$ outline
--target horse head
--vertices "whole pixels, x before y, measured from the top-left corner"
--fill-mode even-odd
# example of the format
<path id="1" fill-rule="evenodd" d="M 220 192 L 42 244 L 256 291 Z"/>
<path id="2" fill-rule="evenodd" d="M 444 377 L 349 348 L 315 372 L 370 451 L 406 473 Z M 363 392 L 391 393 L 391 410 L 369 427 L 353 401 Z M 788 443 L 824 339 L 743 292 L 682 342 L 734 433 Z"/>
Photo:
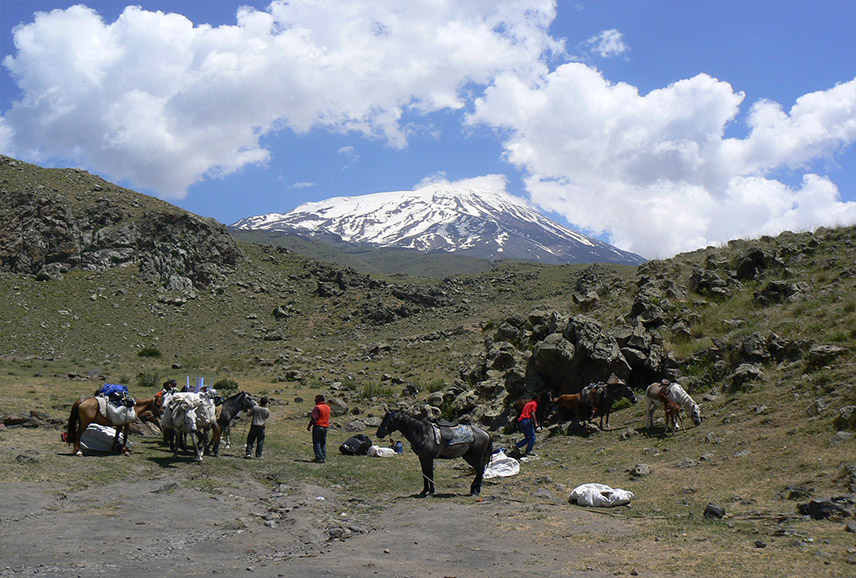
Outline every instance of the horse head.
<path id="1" fill-rule="evenodd" d="M 691 418 L 695 426 L 699 426 L 702 421 L 702 417 L 700 413 L 700 409 L 697 404 L 693 404 L 691 414 Z"/>
<path id="2" fill-rule="evenodd" d="M 629 386 L 624 386 L 622 392 L 623 396 L 632 402 L 633 404 L 637 404 L 637 396 Z"/>
<path id="3" fill-rule="evenodd" d="M 377 430 L 376 435 L 377 437 L 382 438 L 386 437 L 397 429 L 397 416 L 396 412 L 387 410 L 387 411 L 380 425 Z"/>

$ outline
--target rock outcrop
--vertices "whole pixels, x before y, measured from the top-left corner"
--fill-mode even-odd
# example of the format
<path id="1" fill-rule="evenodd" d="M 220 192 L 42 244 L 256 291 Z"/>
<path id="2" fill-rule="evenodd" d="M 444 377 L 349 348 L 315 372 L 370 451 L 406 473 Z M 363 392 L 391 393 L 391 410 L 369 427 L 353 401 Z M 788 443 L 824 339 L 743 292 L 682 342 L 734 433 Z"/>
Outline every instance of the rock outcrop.
<path id="1" fill-rule="evenodd" d="M 189 291 L 210 288 L 222 280 L 225 273 L 236 265 L 241 253 L 225 226 L 211 219 L 199 217 L 168 204 L 116 186 L 83 171 L 71 169 L 44 169 L 0 155 L 0 270 L 46 278 L 57 278 L 71 270 L 98 271 L 116 267 L 137 266 L 141 279 L 171 291 Z"/>

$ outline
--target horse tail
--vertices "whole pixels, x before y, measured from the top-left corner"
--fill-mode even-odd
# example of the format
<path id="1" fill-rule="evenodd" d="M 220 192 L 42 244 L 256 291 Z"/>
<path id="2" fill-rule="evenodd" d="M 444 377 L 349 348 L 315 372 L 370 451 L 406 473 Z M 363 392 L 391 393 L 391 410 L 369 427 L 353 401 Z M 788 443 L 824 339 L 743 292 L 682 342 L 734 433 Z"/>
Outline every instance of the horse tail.
<path id="1" fill-rule="evenodd" d="M 482 473 L 486 469 L 490 462 L 492 458 L 493 450 L 493 441 L 491 436 L 485 432 L 488 437 L 488 442 L 487 442 L 485 451 L 482 457 L 482 461 L 481 465 Z"/>
<path id="2" fill-rule="evenodd" d="M 79 401 L 76 401 L 72 406 L 67 426 L 67 437 L 66 442 L 71 444 L 74 443 L 79 420 Z"/>

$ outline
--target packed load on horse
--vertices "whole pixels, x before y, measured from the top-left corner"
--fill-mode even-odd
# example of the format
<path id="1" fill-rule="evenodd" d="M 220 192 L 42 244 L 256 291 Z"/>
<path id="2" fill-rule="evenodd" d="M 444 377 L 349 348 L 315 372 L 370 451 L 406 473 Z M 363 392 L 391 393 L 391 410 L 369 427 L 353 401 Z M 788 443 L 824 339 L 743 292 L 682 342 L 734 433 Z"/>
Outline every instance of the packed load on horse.
<path id="1" fill-rule="evenodd" d="M 130 423 L 139 417 L 148 413 L 159 417 L 163 406 L 163 398 L 158 396 L 141 400 L 136 400 L 130 396 L 126 386 L 111 384 L 106 384 L 96 392 L 96 396 L 75 401 L 72 406 L 66 429 L 65 441 L 73 445 L 73 455 L 82 455 L 80 444 L 80 437 L 91 423 L 117 428 L 112 450 L 117 453 L 127 453 L 127 443 Z"/>
<path id="2" fill-rule="evenodd" d="M 398 430 L 410 443 L 412 449 L 420 459 L 423 479 L 423 489 L 419 496 L 433 495 L 435 490 L 433 471 L 435 459 L 451 459 L 461 457 L 475 470 L 475 478 L 470 487 L 470 495 L 479 495 L 485 470 L 490 461 L 492 453 L 492 441 L 489 434 L 476 426 L 468 425 L 452 426 L 440 425 L 417 418 L 401 411 L 387 411 L 376 433 L 378 438 L 383 438 Z"/>
<path id="3" fill-rule="evenodd" d="M 175 437 L 177 433 L 191 434 L 196 460 L 201 462 L 203 451 L 206 445 L 205 440 L 205 435 L 209 428 L 212 432 L 212 454 L 219 458 L 220 427 L 217 421 L 213 394 L 208 393 L 179 392 L 164 395 L 164 409 L 160 424 L 164 434 L 164 438 L 169 444 L 171 450 L 177 455 L 177 449 Z"/>

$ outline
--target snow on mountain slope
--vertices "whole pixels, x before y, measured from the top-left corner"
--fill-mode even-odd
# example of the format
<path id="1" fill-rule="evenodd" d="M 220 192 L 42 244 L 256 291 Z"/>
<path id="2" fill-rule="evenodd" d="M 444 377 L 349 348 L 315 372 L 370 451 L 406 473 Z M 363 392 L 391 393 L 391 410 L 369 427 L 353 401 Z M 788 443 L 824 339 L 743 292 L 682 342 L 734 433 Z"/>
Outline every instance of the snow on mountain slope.
<path id="1" fill-rule="evenodd" d="M 456 252 L 487 259 L 522 259 L 553 263 L 576 263 L 607 262 L 637 264 L 644 262 L 643 258 L 566 228 L 542 215 L 521 199 L 505 193 L 437 183 L 416 190 L 380 193 L 350 197 L 338 197 L 316 202 L 305 203 L 286 214 L 272 213 L 243 219 L 232 225 L 234 229 L 282 231 L 313 237 L 336 237 L 345 243 L 367 246 L 409 248 L 424 252 L 439 251 Z"/>

